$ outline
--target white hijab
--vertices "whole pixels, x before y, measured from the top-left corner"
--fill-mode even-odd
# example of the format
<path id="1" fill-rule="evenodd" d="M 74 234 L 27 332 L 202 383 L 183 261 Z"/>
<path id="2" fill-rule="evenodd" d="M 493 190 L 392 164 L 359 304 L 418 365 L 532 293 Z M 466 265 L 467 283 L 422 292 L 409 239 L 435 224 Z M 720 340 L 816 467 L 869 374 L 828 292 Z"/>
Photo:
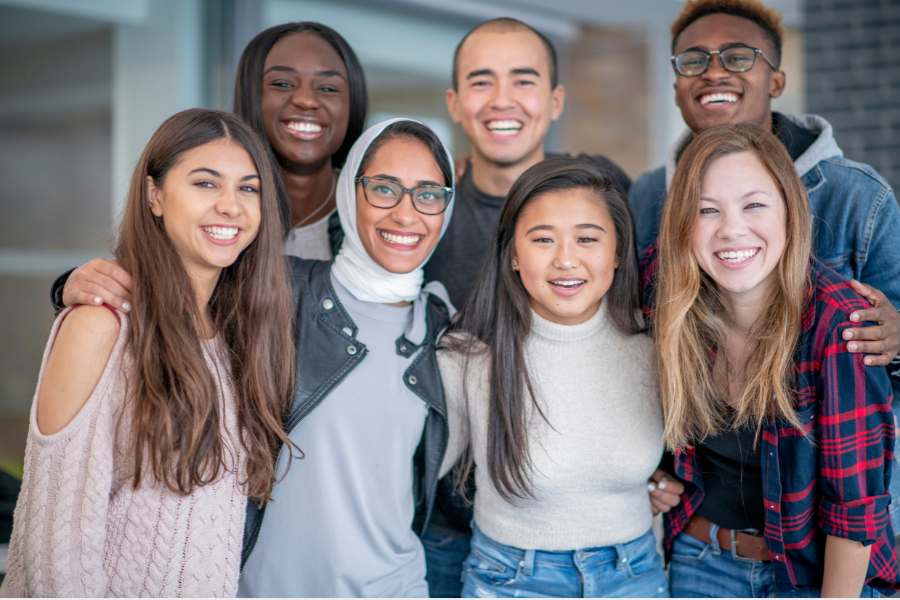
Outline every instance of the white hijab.
<path id="1" fill-rule="evenodd" d="M 345 235 L 342 246 L 334 261 L 332 272 L 337 280 L 359 301 L 386 304 L 407 301 L 414 302 L 414 319 L 405 337 L 417 346 L 423 342 L 425 333 L 425 309 L 427 302 L 427 294 L 431 293 L 441 298 L 449 308 L 452 317 L 456 312 L 443 285 L 439 282 L 432 282 L 423 288 L 424 274 L 422 266 L 430 258 L 431 252 L 420 265 L 409 273 L 390 273 L 369 256 L 361 241 L 357 226 L 357 199 L 355 179 L 364 155 L 374 140 L 391 124 L 403 121 L 419 122 L 412 119 L 396 118 L 377 123 L 365 131 L 352 147 L 338 180 L 336 192 L 336 203 L 341 225 Z M 438 242 L 448 228 L 454 204 L 452 199 L 445 212 Z M 442 145 L 454 177 L 452 156 L 442 140 Z"/>

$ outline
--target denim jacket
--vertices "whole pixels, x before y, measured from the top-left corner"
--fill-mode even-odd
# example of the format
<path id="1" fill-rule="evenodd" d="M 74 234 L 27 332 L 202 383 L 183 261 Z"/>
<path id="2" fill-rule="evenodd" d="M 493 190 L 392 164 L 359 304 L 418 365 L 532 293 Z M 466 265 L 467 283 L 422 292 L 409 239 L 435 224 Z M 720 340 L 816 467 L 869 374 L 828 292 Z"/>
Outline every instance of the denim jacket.
<path id="1" fill-rule="evenodd" d="M 813 225 L 813 253 L 820 261 L 847 279 L 857 279 L 881 291 L 896 308 L 900 309 L 900 208 L 891 187 L 869 166 L 846 159 L 834 139 L 831 124 L 817 115 L 780 115 L 792 123 L 818 136 L 814 143 L 794 161 L 795 166 L 810 199 Z M 639 251 L 643 252 L 657 238 L 663 205 L 673 177 L 677 158 L 692 134 L 687 129 L 671 147 L 665 166 L 639 177 L 630 187 L 629 198 L 634 214 Z M 900 355 L 891 365 L 893 389 L 900 390 Z"/>

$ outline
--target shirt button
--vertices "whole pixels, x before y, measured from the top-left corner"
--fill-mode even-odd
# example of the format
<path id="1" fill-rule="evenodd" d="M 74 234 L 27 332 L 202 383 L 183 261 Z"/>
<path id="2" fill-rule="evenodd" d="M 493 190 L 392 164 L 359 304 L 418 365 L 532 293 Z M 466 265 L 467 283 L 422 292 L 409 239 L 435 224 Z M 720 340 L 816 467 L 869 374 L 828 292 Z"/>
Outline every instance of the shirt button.
<path id="1" fill-rule="evenodd" d="M 406 352 L 407 350 L 407 346 L 405 345 L 401 345 L 400 347 L 400 351 L 402 352 Z"/>
<path id="2" fill-rule="evenodd" d="M 772 504 L 768 507 L 773 510 L 775 509 L 775 505 L 773 504 Z"/>
<path id="3" fill-rule="evenodd" d="M 341 330 L 347 335 L 351 337 L 353 332 L 351 328 L 347 327 L 345 327 Z"/>
<path id="4" fill-rule="evenodd" d="M 417 378 L 413 375 L 411 375 L 408 379 L 410 385 L 416 385 L 417 383 Z"/>
<path id="5" fill-rule="evenodd" d="M 357 350 L 356 346 L 350 345 L 352 346 L 348 346 L 347 350 L 348 354 L 353 355 L 357 354 Z"/>
<path id="6" fill-rule="evenodd" d="M 322 305 L 325 310 L 330 310 L 333 308 L 334 304 L 332 300 L 325 298 L 327 299 L 323 300 Z"/>

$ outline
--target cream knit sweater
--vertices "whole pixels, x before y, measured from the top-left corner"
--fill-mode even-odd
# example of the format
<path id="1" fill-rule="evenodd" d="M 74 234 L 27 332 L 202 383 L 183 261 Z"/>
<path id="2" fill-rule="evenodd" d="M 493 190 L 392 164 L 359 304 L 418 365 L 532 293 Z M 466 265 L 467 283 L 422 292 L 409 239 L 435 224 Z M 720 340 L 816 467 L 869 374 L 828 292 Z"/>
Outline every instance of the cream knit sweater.
<path id="1" fill-rule="evenodd" d="M 208 597 L 235 596 L 247 498 L 240 483 L 245 474 L 243 447 L 226 437 L 227 470 L 218 480 L 183 497 L 149 479 L 134 491 L 126 451 L 127 413 L 124 409 L 128 317 L 120 313 L 121 329 L 115 347 L 100 380 L 84 407 L 66 428 L 52 435 L 41 435 L 36 423 L 40 378 L 32 407 L 22 488 L 15 511 L 7 574 L 0 590 L 2 596 L 127 597 L 154 596 L 176 597 L 197 596 Z M 207 365 L 222 385 L 223 432 L 237 432 L 237 415 L 227 367 L 217 356 L 217 341 L 205 342 Z M 44 355 L 41 378 L 61 322 L 62 316 L 55 322 Z"/>
<path id="2" fill-rule="evenodd" d="M 597 314 L 584 323 L 572 326 L 556 324 L 532 313 L 533 325 L 525 350 L 529 374 L 537 391 L 539 404 L 550 425 L 534 411 L 527 410 L 534 497 L 512 504 L 501 498 L 489 477 L 486 452 L 489 361 L 477 357 L 469 363 L 468 411 L 461 381 L 463 365 L 459 355 L 439 350 L 438 359 L 448 408 L 450 439 L 441 474 L 448 472 L 471 441 L 476 465 L 475 522 L 484 534 L 498 542 L 521 549 L 561 551 L 607 546 L 631 541 L 650 530 L 652 517 L 646 482 L 661 459 L 663 424 L 655 378 L 651 369 L 652 340 L 645 335 L 623 336 L 608 321 L 604 302 Z"/>

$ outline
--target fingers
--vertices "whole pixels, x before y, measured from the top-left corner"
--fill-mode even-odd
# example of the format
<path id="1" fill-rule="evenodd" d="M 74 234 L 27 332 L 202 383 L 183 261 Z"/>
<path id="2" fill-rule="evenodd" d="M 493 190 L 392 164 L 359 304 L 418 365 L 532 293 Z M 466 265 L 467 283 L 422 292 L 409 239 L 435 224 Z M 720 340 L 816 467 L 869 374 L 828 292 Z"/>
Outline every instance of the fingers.
<path id="1" fill-rule="evenodd" d="M 126 312 L 130 309 L 131 295 L 130 291 L 131 277 L 118 265 L 117 261 L 109 261 L 102 259 L 95 259 L 73 271 L 68 279 L 63 292 L 63 301 L 66 306 L 71 306 L 77 304 L 87 304 L 98 305 L 104 303 Z"/>
<path id="2" fill-rule="evenodd" d="M 672 508 L 661 504 L 652 497 L 651 498 L 651 506 L 652 514 L 655 515 L 659 514 L 661 512 L 667 512 Z"/>
<path id="3" fill-rule="evenodd" d="M 684 487 L 682 483 L 672 476 L 661 470 L 657 470 L 651 477 L 651 479 L 648 483 L 648 491 L 650 496 L 651 504 L 655 511 L 654 514 L 658 512 L 667 512 L 677 505 L 681 502 L 681 495 L 684 491 Z"/>
<path id="4" fill-rule="evenodd" d="M 874 303 L 877 299 L 876 293 L 884 297 L 882 293 L 868 285 L 853 279 L 850 281 L 851 288 L 869 301 L 870 305 L 874 305 Z"/>

